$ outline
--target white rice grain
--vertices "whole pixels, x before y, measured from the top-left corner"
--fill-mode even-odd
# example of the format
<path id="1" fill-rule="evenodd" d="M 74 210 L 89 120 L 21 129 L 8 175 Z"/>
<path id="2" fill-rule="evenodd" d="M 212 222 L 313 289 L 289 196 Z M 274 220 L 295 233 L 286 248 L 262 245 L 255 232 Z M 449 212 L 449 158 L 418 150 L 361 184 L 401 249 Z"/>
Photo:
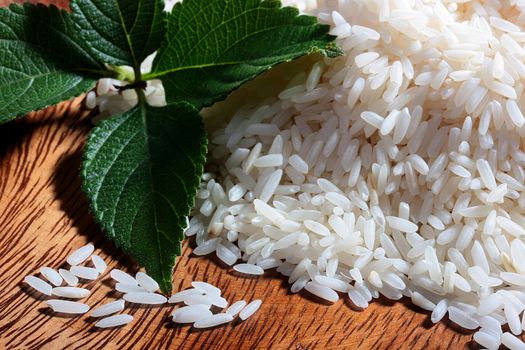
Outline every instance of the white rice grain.
<path id="1" fill-rule="evenodd" d="M 191 289 L 184 290 L 176 293 L 171 296 L 168 301 L 170 303 L 175 303 L 184 302 L 188 296 L 193 295 L 203 295 L 205 292 L 201 289 L 193 288 L 189 288 Z"/>
<path id="2" fill-rule="evenodd" d="M 138 293 L 147 292 L 147 290 L 140 286 L 136 285 L 128 284 L 120 282 L 115 283 L 115 289 L 120 292 L 123 293 Z"/>
<path id="3" fill-rule="evenodd" d="M 124 283 L 125 284 L 136 285 L 138 284 L 135 278 L 125 272 L 121 270 L 115 269 L 113 269 L 110 273 L 111 278 L 118 282 Z"/>
<path id="4" fill-rule="evenodd" d="M 266 202 L 272 197 L 280 182 L 283 174 L 283 172 L 280 168 L 272 173 L 271 174 L 268 178 L 261 191 L 261 193 L 260 197 L 261 201 Z"/>
<path id="5" fill-rule="evenodd" d="M 176 309 L 172 314 L 172 318 L 173 322 L 178 323 L 193 323 L 203 319 L 211 317 L 213 315 L 208 306 L 200 305 L 189 305 L 191 306 L 186 306 Z"/>
<path id="6" fill-rule="evenodd" d="M 330 288 L 315 282 L 308 282 L 305 287 L 306 290 L 312 294 L 330 302 L 335 302 L 340 299 L 339 298 L 339 297 L 335 291 Z"/>
<path id="7" fill-rule="evenodd" d="M 209 328 L 217 326 L 223 324 L 231 322 L 233 320 L 233 316 L 231 314 L 227 313 L 223 313 L 221 314 L 215 314 L 211 316 L 197 320 L 193 325 L 193 327 L 198 328 Z"/>
<path id="8" fill-rule="evenodd" d="M 212 285 L 206 282 L 198 281 L 193 281 L 191 284 L 194 289 L 200 290 L 204 293 L 209 295 L 220 296 L 221 296 L 221 290 L 215 286 Z"/>
<path id="9" fill-rule="evenodd" d="M 87 267 L 81 266 L 72 266 L 69 271 L 74 275 L 80 278 L 90 280 L 95 280 L 99 277 L 99 272 L 94 268 Z"/>
<path id="10" fill-rule="evenodd" d="M 118 315 L 117 315 L 106 317 L 102 319 L 95 323 L 95 327 L 102 328 L 106 328 L 117 327 L 125 325 L 129 323 L 133 320 L 133 316 L 132 316 L 128 314 L 120 314 Z"/>
<path id="11" fill-rule="evenodd" d="M 446 299 L 443 299 L 439 302 L 438 302 L 432 312 L 431 316 L 431 320 L 434 324 L 438 322 L 446 315 L 448 307 L 448 303 Z"/>
<path id="12" fill-rule="evenodd" d="M 67 257 L 67 263 L 72 266 L 78 265 L 85 261 L 85 260 L 89 258 L 94 251 L 94 247 L 92 244 L 88 244 L 78 249 L 72 253 Z"/>
<path id="13" fill-rule="evenodd" d="M 46 282 L 39 278 L 34 276 L 26 276 L 24 279 L 25 282 L 33 288 L 39 292 L 46 295 L 51 295 L 52 293 L 52 286 Z"/>
<path id="14" fill-rule="evenodd" d="M 516 237 L 525 236 L 525 229 L 511 220 L 505 217 L 501 216 L 497 216 L 496 219 L 497 225 L 507 232 Z"/>
<path id="15" fill-rule="evenodd" d="M 485 186 L 486 187 L 490 190 L 492 190 L 496 188 L 496 181 L 493 173 L 488 162 L 484 159 L 479 159 L 476 161 L 476 165 L 482 181 Z"/>
<path id="16" fill-rule="evenodd" d="M 251 275 L 262 275 L 264 274 L 264 270 L 260 267 L 256 265 L 250 264 L 238 264 L 234 266 L 233 265 L 234 270 L 241 273 Z"/>
<path id="17" fill-rule="evenodd" d="M 51 307 L 54 312 L 70 314 L 83 314 L 89 311 L 89 305 L 78 302 L 67 301 L 63 300 L 52 299 L 45 302 Z"/>
<path id="18" fill-rule="evenodd" d="M 120 299 L 100 306 L 96 308 L 91 312 L 90 316 L 93 317 L 101 317 L 105 316 L 122 311 L 124 308 L 125 304 L 124 300 Z"/>
<path id="19" fill-rule="evenodd" d="M 107 268 L 107 265 L 102 258 L 97 255 L 92 255 L 91 258 L 93 264 L 96 270 L 101 274 L 105 272 Z"/>
<path id="20" fill-rule="evenodd" d="M 157 305 L 166 303 L 167 299 L 163 296 L 159 294 L 146 292 L 136 292 L 124 294 L 123 299 L 131 303 Z"/>
<path id="21" fill-rule="evenodd" d="M 278 154 L 270 154 L 268 155 L 262 156 L 260 157 L 256 160 L 255 161 L 253 165 L 256 167 L 262 168 L 267 167 L 278 167 L 282 165 L 283 163 L 283 159 L 282 155 Z"/>
<path id="22" fill-rule="evenodd" d="M 476 331 L 478 332 L 474 333 L 473 339 L 479 344 L 487 348 L 488 349 L 498 349 L 500 344 L 500 340 L 495 336 L 491 334 L 481 331 Z"/>
<path id="23" fill-rule="evenodd" d="M 390 216 L 386 216 L 386 220 L 389 226 L 392 228 L 400 231 L 409 233 L 410 232 L 416 232 L 418 228 L 415 224 L 407 220 L 403 219 L 399 217 Z"/>
<path id="24" fill-rule="evenodd" d="M 240 319 L 244 321 L 245 320 L 252 316 L 255 312 L 257 312 L 261 305 L 262 305 L 262 301 L 258 299 L 251 302 L 240 311 L 239 315 Z"/>
<path id="25" fill-rule="evenodd" d="M 475 329 L 479 327 L 479 323 L 472 317 L 457 307 L 451 306 L 448 307 L 449 319 L 452 321 L 462 327 L 466 329 Z"/>
<path id="26" fill-rule="evenodd" d="M 309 167 L 307 163 L 298 155 L 293 154 L 288 160 L 291 166 L 301 173 L 305 174 L 308 173 Z"/>
<path id="27" fill-rule="evenodd" d="M 57 270 L 67 284 L 72 287 L 76 287 L 77 286 L 79 282 L 78 278 L 74 275 L 68 270 L 62 269 Z"/>
<path id="28" fill-rule="evenodd" d="M 239 300 L 232 304 L 225 312 L 233 316 L 234 317 L 244 309 L 244 308 L 247 304 L 245 300 Z"/>
<path id="29" fill-rule="evenodd" d="M 55 270 L 49 267 L 41 267 L 39 271 L 41 275 L 43 275 L 49 282 L 55 286 L 59 286 L 62 284 L 63 280 L 62 276 Z"/>
<path id="30" fill-rule="evenodd" d="M 154 292 L 158 290 L 159 286 L 157 282 L 152 278 L 145 273 L 143 272 L 137 272 L 135 278 L 138 284 L 147 291 L 150 292 Z"/>
<path id="31" fill-rule="evenodd" d="M 525 343 L 520 340 L 520 339 L 508 332 L 506 332 L 502 334 L 501 339 L 502 344 L 507 347 L 511 350 L 525 350 Z"/>
<path id="32" fill-rule="evenodd" d="M 90 295 L 90 291 L 86 289 L 82 288 L 74 287 L 56 287 L 52 289 L 52 295 L 68 298 L 79 299 L 84 298 Z"/>

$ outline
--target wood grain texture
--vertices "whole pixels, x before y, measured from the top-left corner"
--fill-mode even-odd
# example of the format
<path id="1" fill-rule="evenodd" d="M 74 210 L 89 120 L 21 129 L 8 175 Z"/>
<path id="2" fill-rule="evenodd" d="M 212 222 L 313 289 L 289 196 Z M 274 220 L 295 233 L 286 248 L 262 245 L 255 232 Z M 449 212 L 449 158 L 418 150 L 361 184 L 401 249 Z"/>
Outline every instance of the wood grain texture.
<path id="1" fill-rule="evenodd" d="M 247 321 L 209 330 L 197 330 L 187 326 L 178 326 L 168 322 L 173 306 L 153 307 L 133 307 L 126 309 L 136 318 L 131 324 L 120 329 L 98 330 L 93 328 L 94 321 L 88 317 L 62 317 L 52 314 L 45 304 L 46 298 L 28 288 L 23 282 L 24 275 L 35 274 L 40 266 L 61 267 L 69 253 L 88 242 L 93 242 L 97 248 L 96 253 L 105 259 L 111 268 L 118 267 L 135 274 L 137 266 L 109 242 L 91 218 L 85 198 L 81 192 L 78 173 L 83 145 L 91 126 L 89 113 L 81 110 L 81 99 L 76 99 L 0 127 L 0 291 L 0 348 L 15 349 L 452 349 L 477 348 L 471 340 L 471 332 L 462 331 L 447 322 L 432 325 L 428 314 L 406 302 L 375 301 L 365 311 L 355 311 L 344 299 L 331 306 L 304 293 L 290 295 L 286 281 L 275 272 L 257 279 L 238 277 L 211 257 L 198 258 L 192 255 L 190 244 L 186 243 L 174 273 L 174 292 L 189 287 L 192 280 L 204 280 L 216 285 L 224 291 L 224 296 L 231 302 L 241 299 L 263 299 L 263 304 L 259 312 Z M 111 301 L 121 295 L 112 291 L 112 285 L 107 273 L 100 279 L 85 286 L 93 292 L 85 301 L 92 307 Z M 0 0 L 0 6 L 8 2 Z"/>

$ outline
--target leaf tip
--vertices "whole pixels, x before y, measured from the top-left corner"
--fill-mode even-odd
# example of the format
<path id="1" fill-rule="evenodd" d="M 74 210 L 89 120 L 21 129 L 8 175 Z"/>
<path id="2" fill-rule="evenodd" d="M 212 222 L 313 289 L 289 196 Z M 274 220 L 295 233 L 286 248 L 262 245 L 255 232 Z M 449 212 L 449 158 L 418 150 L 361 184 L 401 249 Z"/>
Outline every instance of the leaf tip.
<path id="1" fill-rule="evenodd" d="M 167 280 L 163 279 L 159 285 L 160 287 L 160 291 L 165 295 L 170 295 L 172 291 L 172 284 L 171 279 Z"/>

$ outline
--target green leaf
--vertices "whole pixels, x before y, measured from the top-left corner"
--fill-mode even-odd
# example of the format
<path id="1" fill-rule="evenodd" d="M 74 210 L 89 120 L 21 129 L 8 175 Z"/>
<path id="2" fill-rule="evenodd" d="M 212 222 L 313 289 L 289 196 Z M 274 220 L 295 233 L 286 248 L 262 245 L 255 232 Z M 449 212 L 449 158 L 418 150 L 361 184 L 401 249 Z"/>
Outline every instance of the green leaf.
<path id="1" fill-rule="evenodd" d="M 70 5 L 73 11 L 73 17 L 83 38 L 88 44 L 93 54 L 104 62 L 117 65 L 128 65 L 138 69 L 142 60 L 158 48 L 165 32 L 166 20 L 166 14 L 163 10 L 165 3 L 161 0 L 73 0 Z"/>
<path id="2" fill-rule="evenodd" d="M 298 15 L 298 10 L 290 7 L 282 8 L 279 1 L 243 0 L 186 0 L 175 5 L 168 20 L 168 30 L 154 62 L 152 72 L 143 79 L 160 78 L 164 84 L 168 104 L 185 100 L 199 107 L 207 106 L 223 98 L 234 89 L 280 62 L 288 61 L 307 54 L 318 52 L 330 57 L 339 55 L 340 51 L 332 41 L 336 38 L 327 34 L 330 28 L 325 25 L 318 25 L 315 17 Z"/>
<path id="3" fill-rule="evenodd" d="M 82 169 L 83 185 L 95 216 L 109 236 L 138 262 L 158 282 L 164 292 L 170 292 L 172 272 L 176 256 L 180 255 L 184 228 L 200 182 L 206 153 L 206 136 L 202 120 L 195 108 L 185 103 L 180 103 L 161 108 L 138 106 L 125 113 L 104 121 L 94 129 L 87 143 Z"/>
<path id="4" fill-rule="evenodd" d="M 24 4 L 23 6 L 15 5 L 0 9 L 0 123 L 5 122 L 31 111 L 51 105 L 78 95 L 88 90 L 94 85 L 97 78 L 108 74 L 103 65 L 91 56 L 77 39 L 73 24 L 69 14 L 52 6 L 35 5 Z"/>

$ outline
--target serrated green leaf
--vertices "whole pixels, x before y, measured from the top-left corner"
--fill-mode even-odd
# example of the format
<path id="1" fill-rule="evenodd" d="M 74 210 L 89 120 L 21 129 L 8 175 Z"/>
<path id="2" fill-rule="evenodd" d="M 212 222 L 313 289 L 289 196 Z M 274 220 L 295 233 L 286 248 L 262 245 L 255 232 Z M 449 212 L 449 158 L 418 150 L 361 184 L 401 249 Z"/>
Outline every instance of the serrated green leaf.
<path id="1" fill-rule="evenodd" d="M 103 122 L 93 130 L 85 150 L 85 158 L 82 166 L 83 186 L 90 202 L 93 213 L 111 239 L 137 260 L 160 285 L 164 292 L 171 291 L 172 269 L 176 258 L 181 252 L 180 242 L 183 238 L 183 231 L 199 185 L 206 154 L 206 136 L 202 120 L 196 109 L 184 102 L 161 108 L 138 106 L 125 113 Z"/>
<path id="2" fill-rule="evenodd" d="M 166 14 L 163 10 L 165 3 L 161 0 L 73 0 L 70 5 L 73 11 L 73 17 L 80 31 L 81 35 L 88 45 L 94 55 L 104 62 L 116 65 L 127 65 L 137 68 L 146 57 L 158 48 L 163 37 L 166 23 Z"/>
<path id="3" fill-rule="evenodd" d="M 101 64 L 89 54 L 76 38 L 73 24 L 69 14 L 53 6 L 49 7 L 38 5 L 23 4 L 0 9 L 0 123 L 8 121 L 28 112 L 51 105 L 78 95 L 88 90 L 94 85 L 97 78 L 109 74 Z"/>
<path id="4" fill-rule="evenodd" d="M 163 81 L 168 104 L 185 100 L 200 108 L 222 99 L 232 90 L 278 63 L 291 60 L 310 53 L 318 52 L 328 56 L 335 56 L 341 53 L 332 41 L 336 38 L 328 34 L 329 26 L 319 25 L 315 17 L 298 15 L 298 10 L 290 7 L 282 8 L 279 1 L 243 0 L 186 0 L 175 5 L 168 20 L 168 30 L 154 62 L 152 72 L 144 79 L 159 78 Z"/>

